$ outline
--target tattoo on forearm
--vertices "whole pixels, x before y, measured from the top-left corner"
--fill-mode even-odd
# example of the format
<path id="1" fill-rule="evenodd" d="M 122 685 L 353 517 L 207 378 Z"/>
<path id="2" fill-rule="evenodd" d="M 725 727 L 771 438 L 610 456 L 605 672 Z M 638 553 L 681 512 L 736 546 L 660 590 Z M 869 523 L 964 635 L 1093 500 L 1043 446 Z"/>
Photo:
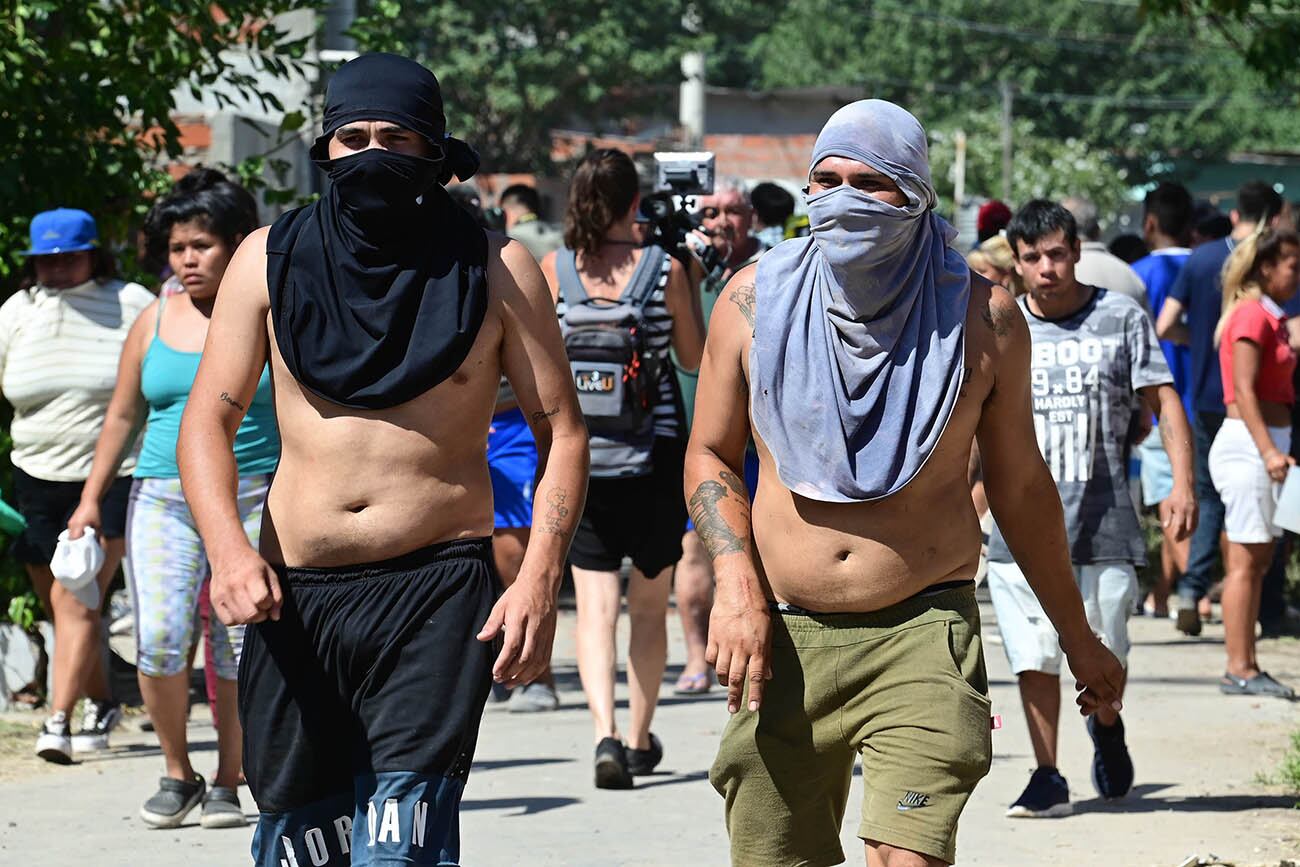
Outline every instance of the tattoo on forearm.
<path id="1" fill-rule="evenodd" d="M 729 300 L 737 306 L 748 322 L 752 330 L 755 326 L 755 289 L 753 284 L 743 284 L 732 290 L 729 295 Z"/>
<path id="2" fill-rule="evenodd" d="M 570 513 L 570 509 L 567 504 L 568 491 L 559 487 L 553 487 L 546 494 L 547 509 L 541 526 L 536 528 L 542 532 L 554 535 L 564 535 L 568 534 L 567 519 Z"/>
<path id="3" fill-rule="evenodd" d="M 745 551 L 745 542 L 727 523 L 719 512 L 719 503 L 727 499 L 728 494 L 727 489 L 722 483 L 710 480 L 699 485 L 689 500 L 688 509 L 698 535 L 712 558 L 716 558 L 731 553 L 741 553 Z"/>
<path id="4" fill-rule="evenodd" d="M 246 411 L 246 407 L 242 404 L 230 396 L 228 392 L 222 392 L 220 396 L 220 400 L 232 406 L 241 411 Z"/>
<path id="5" fill-rule="evenodd" d="M 536 411 L 531 414 L 532 422 L 539 423 L 548 418 L 558 415 L 560 408 L 558 404 L 549 410 L 542 410 Z"/>
<path id="6" fill-rule="evenodd" d="M 746 502 L 748 501 L 748 491 L 743 480 L 734 473 L 729 470 L 724 470 L 719 473 L 719 476 L 736 495 Z"/>

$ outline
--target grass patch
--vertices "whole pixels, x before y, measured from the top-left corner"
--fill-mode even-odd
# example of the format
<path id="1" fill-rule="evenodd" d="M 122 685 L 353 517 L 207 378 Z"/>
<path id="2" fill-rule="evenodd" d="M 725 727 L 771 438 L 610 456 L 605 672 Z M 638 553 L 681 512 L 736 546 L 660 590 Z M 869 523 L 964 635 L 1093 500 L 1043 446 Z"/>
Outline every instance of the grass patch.
<path id="1" fill-rule="evenodd" d="M 1293 792 L 1300 794 L 1300 729 L 1291 734 L 1291 745 L 1279 769 L 1278 776 L 1278 782 Z"/>

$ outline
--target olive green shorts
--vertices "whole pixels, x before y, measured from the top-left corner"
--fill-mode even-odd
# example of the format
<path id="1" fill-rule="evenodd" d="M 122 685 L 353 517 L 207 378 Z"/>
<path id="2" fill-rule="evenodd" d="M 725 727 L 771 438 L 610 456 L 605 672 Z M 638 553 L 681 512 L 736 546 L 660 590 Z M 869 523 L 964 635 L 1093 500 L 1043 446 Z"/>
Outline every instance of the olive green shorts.
<path id="1" fill-rule="evenodd" d="M 972 584 L 913 599 L 867 614 L 773 614 L 772 671 L 760 711 L 733 714 L 725 730 L 709 779 L 724 798 L 733 864 L 748 867 L 785 867 L 841 864 L 845 859 L 839 836 L 856 757 L 861 755 L 865 790 L 859 837 L 954 862 L 958 818 L 977 782 L 987 774 L 991 760 L 990 705 L 980 635 L 980 618 Z"/>

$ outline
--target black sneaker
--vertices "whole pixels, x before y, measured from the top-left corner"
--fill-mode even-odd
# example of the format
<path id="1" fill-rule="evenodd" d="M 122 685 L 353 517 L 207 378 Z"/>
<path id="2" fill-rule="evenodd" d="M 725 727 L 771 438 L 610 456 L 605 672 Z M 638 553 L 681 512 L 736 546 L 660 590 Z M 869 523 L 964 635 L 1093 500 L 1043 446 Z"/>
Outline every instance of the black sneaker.
<path id="1" fill-rule="evenodd" d="M 87 699 L 85 703 L 85 707 L 81 729 L 72 739 L 73 748 L 79 752 L 88 752 L 107 749 L 109 734 L 120 722 L 122 715 L 119 705 L 111 701 L 99 702 Z"/>
<path id="2" fill-rule="evenodd" d="M 663 749 L 662 744 L 655 734 L 650 733 L 650 748 L 643 750 L 630 748 L 626 749 L 627 757 L 627 765 L 629 773 L 634 776 L 651 774 L 662 760 L 663 756 Z"/>
<path id="3" fill-rule="evenodd" d="M 1029 783 L 1021 795 L 1011 806 L 1006 815 L 1015 818 L 1046 818 L 1070 815 L 1072 811 L 1067 782 L 1054 767 L 1040 767 L 1033 772 Z"/>
<path id="4" fill-rule="evenodd" d="M 180 826 L 189 812 L 197 806 L 203 799 L 206 788 L 204 777 L 196 774 L 193 780 L 187 781 L 166 777 L 160 778 L 160 789 L 141 807 L 140 814 L 145 823 L 155 828 L 175 828 Z"/>
<path id="5" fill-rule="evenodd" d="M 607 737 L 598 742 L 595 752 L 595 784 L 597 788 L 608 789 L 632 789 L 633 780 L 628 768 L 628 759 L 626 747 L 618 739 Z"/>
<path id="6" fill-rule="evenodd" d="M 1180 599 L 1180 606 L 1177 611 L 1175 625 L 1177 630 L 1190 637 L 1198 637 L 1202 631 L 1202 621 L 1195 602 Z"/>
<path id="7" fill-rule="evenodd" d="M 1102 725 L 1093 714 L 1087 718 L 1086 727 L 1094 745 L 1094 756 L 1092 766 L 1092 777 L 1096 790 L 1103 798 L 1110 799 L 1120 798 L 1128 794 L 1133 785 L 1134 769 L 1125 741 L 1123 721 L 1118 716 L 1113 726 Z"/>
<path id="8" fill-rule="evenodd" d="M 64 765 L 71 764 L 73 747 L 69 731 L 69 725 L 66 715 L 62 712 L 56 712 L 44 724 L 35 746 L 36 755 L 48 762 Z"/>

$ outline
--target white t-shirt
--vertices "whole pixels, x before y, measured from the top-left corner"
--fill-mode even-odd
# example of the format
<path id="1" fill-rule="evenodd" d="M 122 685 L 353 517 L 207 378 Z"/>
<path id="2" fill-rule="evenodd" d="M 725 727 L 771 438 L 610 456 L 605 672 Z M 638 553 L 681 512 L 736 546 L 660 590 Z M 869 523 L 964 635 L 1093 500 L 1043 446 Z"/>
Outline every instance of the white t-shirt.
<path id="1" fill-rule="evenodd" d="M 14 407 L 12 460 L 15 466 L 34 477 L 49 481 L 83 481 L 88 477 L 96 444 L 117 378 L 118 361 L 129 329 L 155 296 L 139 284 L 111 280 L 101 283 L 93 281 L 66 290 L 51 290 L 39 286 L 17 293 L 0 306 L 0 392 Z M 134 453 L 124 461 L 118 474 L 129 475 L 135 467 Z"/>

